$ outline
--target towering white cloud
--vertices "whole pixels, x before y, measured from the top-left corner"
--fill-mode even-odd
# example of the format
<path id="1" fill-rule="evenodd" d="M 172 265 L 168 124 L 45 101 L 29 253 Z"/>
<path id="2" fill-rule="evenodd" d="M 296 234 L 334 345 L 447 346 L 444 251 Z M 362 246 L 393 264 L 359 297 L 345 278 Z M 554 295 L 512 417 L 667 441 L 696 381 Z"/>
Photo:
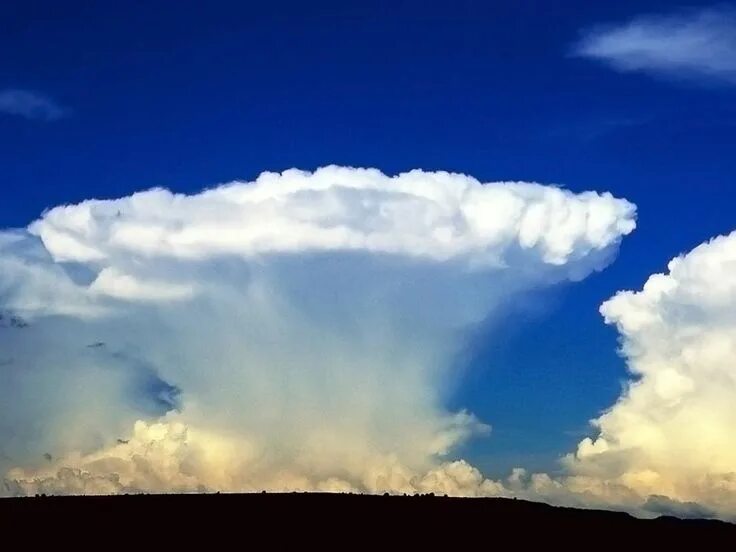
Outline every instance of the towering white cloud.
<path id="1" fill-rule="evenodd" d="M 416 171 L 390 177 L 376 170 L 330 167 L 308 172 L 263 173 L 255 182 L 228 184 L 190 196 L 155 189 L 112 201 L 91 201 L 51 209 L 25 230 L 0 232 L 0 301 L 4 325 L 0 330 L 0 437 L 6 492 L 113 492 L 139 490 L 347 489 L 396 492 L 433 490 L 457 494 L 503 494 L 507 491 L 464 462 L 449 460 L 454 445 L 489 428 L 468 412 L 448 412 L 443 405 L 455 376 L 454 361 L 468 331 L 480 324 L 491 324 L 528 290 L 583 277 L 609 263 L 621 238 L 634 229 L 634 206 L 609 194 L 581 193 L 530 183 L 482 183 L 465 175 Z"/>
<path id="2" fill-rule="evenodd" d="M 604 303 L 600 310 L 607 323 L 616 325 L 622 337 L 622 351 L 632 376 L 618 401 L 593 422 L 597 436 L 580 441 L 575 452 L 563 458 L 564 474 L 555 478 L 543 473 L 530 474 L 518 468 L 507 481 L 497 483 L 502 493 L 571 506 L 623 509 L 641 516 L 718 517 L 736 522 L 736 376 L 736 232 L 714 239 L 669 262 L 667 274 L 652 274 L 640 292 L 623 291 Z"/>
<path id="3" fill-rule="evenodd" d="M 725 517 L 736 519 L 736 338 L 736 233 L 714 239 L 671 261 L 668 273 L 652 275 L 640 292 L 621 292 L 601 306 L 606 322 L 617 325 L 623 339 L 622 351 L 634 378 L 616 404 L 594 422 L 600 432 L 596 439 L 585 439 L 567 462 L 571 471 L 598 487 L 618 485 L 644 498 L 661 495 L 675 501 L 698 504 Z M 662 499 L 649 504 L 663 508 Z"/>
<path id="4" fill-rule="evenodd" d="M 263 174 L 255 183 L 234 183 L 188 197 L 157 189 L 114 201 L 94 201 L 53 209 L 25 230 L 0 233 L 0 299 L 4 308 L 0 331 L 0 431 L 7 494 L 157 491 L 289 489 L 384 492 L 434 492 L 472 496 L 514 496 L 574 506 L 625 509 L 639 515 L 715 516 L 736 520 L 736 236 L 721 236 L 670 262 L 667 274 L 654 274 L 639 292 L 621 292 L 600 307 L 606 322 L 618 326 L 631 378 L 618 402 L 593 422 L 596 432 L 563 460 L 563 476 L 516 470 L 504 481 L 491 481 L 451 452 L 459 442 L 490 429 L 468 412 L 448 412 L 443 405 L 455 376 L 453 362 L 469 329 L 496 321 L 522 293 L 566 280 L 575 280 L 606 264 L 622 236 L 633 230 L 634 206 L 605 194 L 574 194 L 557 188 L 525 183 L 480 183 L 468 176 L 416 171 L 390 178 L 377 171 L 329 167 L 310 173 Z"/>
<path id="5" fill-rule="evenodd" d="M 736 84 L 736 11 L 731 8 L 716 7 L 707 9 L 682 11 L 669 14 L 638 16 L 627 22 L 616 25 L 600 26 L 585 30 L 582 38 L 574 48 L 574 54 L 605 62 L 617 70 L 625 72 L 639 72 L 668 77 L 690 78 Z"/>

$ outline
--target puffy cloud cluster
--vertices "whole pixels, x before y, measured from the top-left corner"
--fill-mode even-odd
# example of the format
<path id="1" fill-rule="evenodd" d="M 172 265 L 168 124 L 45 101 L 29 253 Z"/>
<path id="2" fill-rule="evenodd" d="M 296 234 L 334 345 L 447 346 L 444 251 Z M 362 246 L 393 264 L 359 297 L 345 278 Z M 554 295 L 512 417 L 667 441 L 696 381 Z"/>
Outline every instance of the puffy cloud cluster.
<path id="1" fill-rule="evenodd" d="M 446 460 L 458 442 L 490 429 L 467 412 L 448 412 L 444 405 L 456 376 L 455 362 L 468 331 L 480 324 L 492 324 L 524 293 L 568 280 L 577 280 L 609 263 L 622 237 L 634 229 L 635 206 L 610 194 L 580 193 L 532 183 L 482 183 L 466 175 L 416 171 L 390 177 L 372 169 L 327 167 L 312 172 L 263 173 L 255 182 L 235 182 L 188 196 L 156 189 L 116 200 L 92 201 L 51 209 L 26 229 L 0 232 L 0 375 L 0 469 L 12 469 L 5 480 L 6 492 L 116 492 L 124 490 L 161 490 L 293 488 L 410 492 L 415 490 L 474 495 L 505 493 L 502 485 L 488 481 L 467 463 Z"/>
<path id="2" fill-rule="evenodd" d="M 640 292 L 620 292 L 600 307 L 607 323 L 616 325 L 622 337 L 622 350 L 634 377 L 617 403 L 594 422 L 599 431 L 597 438 L 582 441 L 574 454 L 566 459 L 568 469 L 583 483 L 599 488 L 618 486 L 649 502 L 651 507 L 663 508 L 664 502 L 657 494 L 679 503 L 689 503 L 731 519 L 736 519 L 736 329 L 736 233 L 714 239 L 671 261 L 666 274 L 652 274 Z"/>
<path id="3" fill-rule="evenodd" d="M 30 470 L 14 467 L 5 478 L 6 491 L 13 495 L 50 494 L 105 494 L 145 492 L 198 492 L 218 489 L 247 492 L 266 490 L 321 491 L 325 492 L 414 493 L 438 492 L 458 496 L 483 496 L 503 494 L 505 490 L 501 484 L 485 479 L 478 470 L 462 460 L 444 461 L 423 472 L 417 472 L 402 464 L 395 454 L 371 454 L 361 457 L 358 464 L 336 467 L 333 471 L 320 473 L 307 456 L 282 462 L 236 435 L 222 435 L 190 428 L 176 420 L 166 420 L 155 423 L 136 422 L 130 440 L 120 440 L 113 446 L 85 455 L 74 453 L 49 466 Z"/>
<path id="4" fill-rule="evenodd" d="M 130 257 L 199 260 L 231 255 L 246 258 L 275 254 L 329 251 L 351 251 L 398 255 L 441 261 L 461 257 L 481 265 L 502 265 L 517 247 L 529 253 L 530 260 L 556 265 L 565 265 L 607 247 L 634 228 L 632 204 L 593 192 L 575 194 L 558 188 L 525 183 L 481 183 L 466 175 L 416 170 L 390 178 L 377 170 L 329 166 L 312 173 L 298 170 L 261 174 L 254 183 L 233 183 L 190 196 L 155 189 L 115 201 L 92 201 L 52 209 L 30 227 L 55 260 L 118 266 L 119 262 Z M 120 273 L 109 273 L 106 279 L 114 289 Z M 157 295 L 154 282 L 151 292 L 141 295 Z M 128 290 L 133 283 L 120 285 Z"/>
<path id="5" fill-rule="evenodd" d="M 717 517 L 736 522 L 736 323 L 736 232 L 714 239 L 669 262 L 668 273 L 651 275 L 640 292 L 622 291 L 599 308 L 607 323 L 616 325 L 622 337 L 622 351 L 632 376 L 618 401 L 593 422 L 598 435 L 580 441 L 575 452 L 563 457 L 564 475 L 553 477 L 543 473 L 531 474 L 520 468 L 502 485 L 505 491 L 516 496 L 570 506 L 623 509 L 641 516 L 672 515 L 680 517 Z"/>

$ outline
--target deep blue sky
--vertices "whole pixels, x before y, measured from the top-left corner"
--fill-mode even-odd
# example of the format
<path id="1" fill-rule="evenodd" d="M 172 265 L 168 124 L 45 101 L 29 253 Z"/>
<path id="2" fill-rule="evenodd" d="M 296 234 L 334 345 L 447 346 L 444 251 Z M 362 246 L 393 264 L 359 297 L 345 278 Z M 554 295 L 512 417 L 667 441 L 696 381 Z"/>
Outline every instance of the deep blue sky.
<path id="1" fill-rule="evenodd" d="M 638 231 L 625 241 L 619 259 L 603 273 L 552 295 L 546 305 L 484 342 L 455 400 L 495 427 L 491 437 L 468 446 L 467 457 L 490 474 L 502 474 L 515 465 L 554 470 L 555 458 L 571 449 L 587 429 L 586 421 L 615 400 L 626 371 L 616 352 L 616 333 L 597 314 L 598 305 L 619 289 L 640 287 L 650 273 L 663 270 L 668 259 L 708 238 L 736 228 L 734 217 L 736 86 L 711 82 L 704 84 L 615 71 L 601 63 L 569 55 L 582 30 L 596 24 L 623 21 L 639 14 L 667 12 L 694 2 L 561 2 L 518 0 L 491 2 L 216 2 L 42 2 L 10 0 L 0 8 L 0 89 L 33 89 L 67 109 L 66 117 L 47 122 L 0 114 L 0 227 L 24 226 L 46 207 L 93 197 L 114 197 L 157 185 L 188 193 L 222 181 L 252 178 L 261 171 L 335 164 L 377 167 L 389 173 L 418 167 L 465 172 L 483 180 L 526 180 L 562 184 L 574 190 L 608 190 L 639 205 Z"/>

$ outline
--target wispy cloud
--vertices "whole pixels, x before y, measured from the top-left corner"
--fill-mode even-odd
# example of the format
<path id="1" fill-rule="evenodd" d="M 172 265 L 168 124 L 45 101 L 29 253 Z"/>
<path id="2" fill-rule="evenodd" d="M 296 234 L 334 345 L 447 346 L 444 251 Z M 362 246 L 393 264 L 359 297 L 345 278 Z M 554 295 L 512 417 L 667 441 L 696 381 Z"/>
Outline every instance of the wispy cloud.
<path id="1" fill-rule="evenodd" d="M 601 61 L 622 72 L 640 72 L 669 77 L 718 81 L 736 85 L 736 10 L 729 7 L 714 7 L 709 9 L 684 11 L 667 14 L 638 16 L 622 24 L 595 27 L 584 30 L 581 40 L 573 47 L 573 54 Z"/>
<path id="2" fill-rule="evenodd" d="M 0 91 L 0 113 L 11 115 L 19 116 L 27 119 L 45 121 L 53 121 L 62 118 L 68 114 L 68 110 L 50 98 L 41 94 L 29 90 L 17 89 L 5 89 Z"/>

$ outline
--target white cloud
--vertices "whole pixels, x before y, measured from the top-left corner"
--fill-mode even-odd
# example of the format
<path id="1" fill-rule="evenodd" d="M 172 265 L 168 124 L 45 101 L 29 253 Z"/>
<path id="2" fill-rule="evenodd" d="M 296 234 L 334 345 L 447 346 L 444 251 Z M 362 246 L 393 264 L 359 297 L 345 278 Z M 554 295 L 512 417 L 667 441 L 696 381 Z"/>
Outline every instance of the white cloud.
<path id="1" fill-rule="evenodd" d="M 114 267 L 108 267 L 101 270 L 94 281 L 89 287 L 90 291 L 116 298 L 133 301 L 165 301 L 189 298 L 195 293 L 193 285 L 184 285 L 163 281 L 142 280 L 134 276 L 122 273 Z"/>
<path id="2" fill-rule="evenodd" d="M 481 183 L 466 175 L 416 171 L 390 177 L 376 170 L 328 167 L 313 172 L 264 173 L 255 182 L 229 184 L 189 196 L 156 189 L 113 201 L 90 201 L 49 210 L 27 230 L 0 232 L 0 309 L 26 320 L 29 326 L 0 328 L 0 365 L 4 384 L 0 389 L 0 438 L 7 468 L 22 466 L 7 476 L 7 492 L 109 492 L 126 490 L 297 488 L 411 492 L 415 490 L 474 495 L 505 492 L 502 484 L 485 480 L 475 468 L 450 457 L 458 443 L 490 429 L 468 412 L 447 412 L 445 392 L 456 377 L 454 361 L 474 326 L 496 322 L 523 293 L 568 280 L 577 280 L 609 263 L 622 237 L 634 229 L 635 206 L 606 194 L 573 192 L 532 183 Z M 51 463 L 42 458 L 48 452 L 58 459 Z"/>
<path id="3" fill-rule="evenodd" d="M 264 173 L 253 183 L 232 183 L 188 197 L 157 188 L 115 201 L 88 201 L 78 205 L 53 208 L 30 227 L 57 261 L 100 262 L 118 256 L 202 260 L 219 256 L 247 258 L 277 253 L 349 251 L 406 256 L 437 261 L 459 258 L 477 265 L 499 264 L 517 248 L 531 251 L 530 256 L 546 264 L 563 265 L 606 247 L 633 229 L 633 205 L 612 199 L 610 194 L 585 193 L 577 195 L 559 188 L 526 183 L 482 183 L 470 177 L 452 173 L 413 171 L 391 178 L 373 169 L 358 169 L 330 166 L 311 173 L 291 169 L 281 174 Z"/>
<path id="4" fill-rule="evenodd" d="M 620 292 L 603 304 L 600 309 L 607 323 L 616 325 L 622 337 L 622 351 L 633 377 L 616 403 L 593 422 L 598 436 L 581 440 L 575 452 L 564 458 L 565 475 L 554 479 L 543 473 L 530 476 L 523 471 L 505 486 L 517 495 L 567 505 L 624 509 L 643 516 L 666 514 L 684 517 L 716 517 L 736 521 L 736 390 L 736 237 L 735 233 L 714 239 L 671 261 L 668 273 L 651 275 L 641 291 Z"/>
<path id="5" fill-rule="evenodd" d="M 627 357 L 629 369 L 636 378 L 615 405 L 594 422 L 600 432 L 596 439 L 582 441 L 569 466 L 576 474 L 618 483 L 643 496 L 660 495 L 683 502 L 694 502 L 732 518 L 736 517 L 736 440 L 732 431 L 736 424 L 736 269 L 736 233 L 717 238 L 670 262 L 669 273 L 652 275 L 641 291 L 620 293 L 602 305 L 601 311 L 608 323 L 616 324 L 623 337 L 623 354 Z"/>
<path id="6" fill-rule="evenodd" d="M 512 496 L 578 507 L 624 509 L 638 515 L 716 516 L 736 521 L 736 277 L 736 233 L 715 239 L 670 262 L 669 273 L 652 275 L 640 292 L 622 291 L 600 307 L 606 322 L 617 326 L 632 378 L 619 400 L 592 423 L 597 433 L 564 458 L 562 476 L 516 470 L 502 482 L 486 479 L 476 468 L 451 456 L 458 443 L 490 429 L 468 412 L 448 413 L 443 392 L 456 375 L 451 367 L 468 329 L 498 320 L 521 294 L 561 281 L 578 279 L 609 261 L 620 239 L 633 228 L 634 206 L 605 194 L 576 194 L 535 184 L 480 183 L 467 176 L 416 172 L 391 178 L 374 171 L 329 167 L 310 174 L 291 170 L 185 197 L 158 190 L 114 201 L 92 201 L 50 210 L 27 231 L 0 232 L 0 304 L 27 318 L 32 325 L 0 327 L 0 367 L 8 384 L 0 390 L 0 440 L 11 458 L 4 491 L 14 494 L 149 491 L 286 489 L 379 492 L 430 492 L 467 496 Z M 107 286 L 98 283 L 111 271 L 114 277 Z M 42 453 L 50 451 L 57 460 L 43 461 Z"/>
<path id="7" fill-rule="evenodd" d="M 462 460 L 440 462 L 425 471 L 416 471 L 403 464 L 394 454 L 370 454 L 360 458 L 358 466 L 345 465 L 323 473 L 316 471 L 307 458 L 279 464 L 277 459 L 263 459 L 263 452 L 253 442 L 194 429 L 173 420 L 149 424 L 138 420 L 129 439 L 87 455 L 73 454 L 52 465 L 30 470 L 19 468 L 11 469 L 5 479 L 6 492 L 17 495 L 47 494 L 110 494 L 130 492 L 177 492 L 210 491 L 214 489 L 249 492 L 262 490 L 293 491 L 425 493 L 432 492 L 460 496 L 476 496 L 501 495 L 507 493 L 501 484 L 485 479 L 479 471 Z"/>
<path id="8" fill-rule="evenodd" d="M 736 12 L 732 9 L 713 8 L 697 11 L 693 10 L 671 14 L 639 16 L 623 24 L 595 27 L 584 31 L 582 39 L 573 47 L 576 55 L 602 61 L 623 72 L 641 72 L 670 77 L 708 79 L 736 84 Z"/>
<path id="9" fill-rule="evenodd" d="M 5 89 L 0 91 L 0 113 L 11 115 L 19 116 L 27 119 L 49 121 L 57 120 L 63 117 L 67 114 L 68 110 L 60 105 L 50 98 L 33 91 L 18 89 Z"/>

